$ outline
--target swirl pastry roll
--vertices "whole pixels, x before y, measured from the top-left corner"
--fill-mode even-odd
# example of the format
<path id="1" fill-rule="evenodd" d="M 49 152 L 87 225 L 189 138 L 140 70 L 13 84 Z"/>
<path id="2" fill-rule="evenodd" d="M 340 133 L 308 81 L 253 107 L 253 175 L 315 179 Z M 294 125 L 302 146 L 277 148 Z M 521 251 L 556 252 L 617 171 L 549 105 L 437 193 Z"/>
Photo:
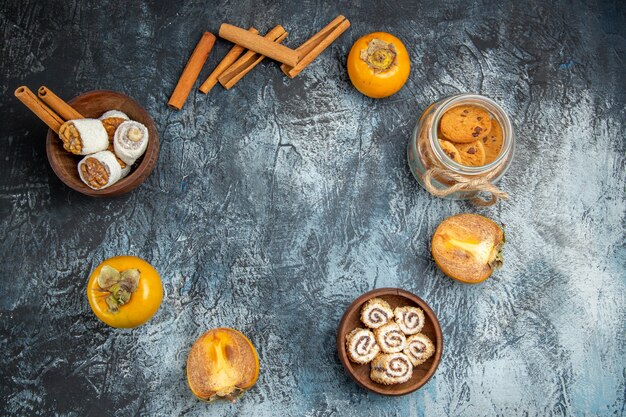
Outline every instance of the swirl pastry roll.
<path id="1" fill-rule="evenodd" d="M 346 335 L 346 348 L 349 359 L 353 362 L 361 364 L 366 364 L 372 361 L 376 355 L 380 352 L 380 349 L 376 342 L 374 335 L 369 329 L 357 328 Z"/>
<path id="2" fill-rule="evenodd" d="M 394 313 L 395 320 L 402 332 L 408 335 L 419 333 L 422 329 L 425 321 L 423 310 L 417 307 L 405 306 L 407 307 L 399 307 L 395 308 Z"/>
<path id="3" fill-rule="evenodd" d="M 407 340 L 406 337 L 396 322 L 392 322 L 374 330 L 376 340 L 381 350 L 385 353 L 394 353 L 401 352 L 405 349 Z"/>
<path id="4" fill-rule="evenodd" d="M 100 119 L 107 132 L 109 139 L 112 145 L 115 132 L 121 123 L 130 120 L 128 116 L 124 113 L 120 111 L 116 110 L 111 110 L 102 114 L 99 119 Z"/>
<path id="5" fill-rule="evenodd" d="M 112 152 L 104 150 L 85 157 L 78 164 L 78 170 L 81 180 L 92 189 L 99 190 L 104 189 L 112 185 L 121 179 L 122 175 L 122 169 L 115 156 Z"/>
<path id="6" fill-rule="evenodd" d="M 425 335 L 421 333 L 418 333 L 408 338 L 406 347 L 403 352 L 409 359 L 414 366 L 417 366 L 423 363 L 432 356 L 435 351 L 435 347 L 432 341 Z"/>
<path id="7" fill-rule="evenodd" d="M 390 306 L 385 300 L 378 298 L 374 298 L 367 301 L 362 308 L 361 313 L 361 321 L 368 327 L 374 329 L 378 328 L 390 322 L 393 318 L 393 311 Z"/>
<path id="8" fill-rule="evenodd" d="M 87 155 L 101 151 L 106 150 L 109 145 L 109 141 L 106 129 L 100 120 L 96 119 L 86 119 L 69 120 L 62 125 L 59 130 L 59 136 L 63 143 L 64 149 L 76 155 Z"/>
<path id="9" fill-rule="evenodd" d="M 391 354 L 380 354 L 372 361 L 370 377 L 375 382 L 386 385 L 390 385 L 403 383 L 411 379 L 413 371 L 413 365 L 407 356 L 402 353 L 393 353 Z"/>
<path id="10" fill-rule="evenodd" d="M 114 135 L 114 146 L 115 154 L 123 161 L 127 164 L 132 165 L 146 150 L 148 143 L 148 129 L 141 123 L 134 121 L 125 121 L 119 125 Z"/>

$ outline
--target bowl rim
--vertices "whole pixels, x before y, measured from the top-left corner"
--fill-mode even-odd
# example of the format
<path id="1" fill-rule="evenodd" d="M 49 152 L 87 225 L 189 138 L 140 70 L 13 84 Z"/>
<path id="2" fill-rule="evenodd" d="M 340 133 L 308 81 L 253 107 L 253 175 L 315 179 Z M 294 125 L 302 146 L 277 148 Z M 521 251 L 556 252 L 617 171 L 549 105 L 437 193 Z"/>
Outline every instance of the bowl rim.
<path id="1" fill-rule="evenodd" d="M 339 358 L 347 374 L 361 387 L 377 394 L 389 396 L 402 396 L 413 392 L 419 389 L 429 381 L 436 371 L 440 363 L 444 347 L 443 338 L 439 321 L 436 315 L 429 305 L 421 298 L 411 292 L 398 288 L 392 288 L 388 287 L 371 290 L 357 297 L 346 309 L 338 326 L 336 343 Z M 372 298 L 379 297 L 383 297 L 386 295 L 391 295 L 403 297 L 417 304 L 424 312 L 428 319 L 432 322 L 435 334 L 435 343 L 437 348 L 434 357 L 433 361 L 425 376 L 416 382 L 396 391 L 385 391 L 386 386 L 370 380 L 369 383 L 364 383 L 357 378 L 352 368 L 352 364 L 348 358 L 345 346 L 345 336 L 347 333 L 347 323 L 349 319 L 355 311 L 360 311 L 360 307 L 367 301 Z"/>
<path id="2" fill-rule="evenodd" d="M 154 120 L 144 107 L 134 99 L 126 94 L 117 91 L 105 89 L 97 89 L 84 92 L 74 97 L 68 101 L 68 105 L 74 105 L 77 101 L 88 99 L 94 95 L 105 94 L 109 96 L 116 96 L 119 98 L 132 103 L 138 110 L 142 117 L 149 122 L 146 126 L 151 133 L 150 142 L 146 151 L 142 157 L 141 163 L 126 177 L 114 184 L 102 190 L 95 190 L 83 184 L 78 185 L 66 180 L 65 174 L 57 164 L 52 162 L 51 154 L 55 148 L 61 146 L 57 134 L 52 129 L 48 129 L 46 137 L 46 153 L 49 164 L 55 174 L 60 181 L 68 187 L 82 194 L 93 197 L 113 197 L 128 193 L 136 188 L 144 182 L 152 172 L 156 166 L 160 149 L 160 144 L 157 126 Z"/>

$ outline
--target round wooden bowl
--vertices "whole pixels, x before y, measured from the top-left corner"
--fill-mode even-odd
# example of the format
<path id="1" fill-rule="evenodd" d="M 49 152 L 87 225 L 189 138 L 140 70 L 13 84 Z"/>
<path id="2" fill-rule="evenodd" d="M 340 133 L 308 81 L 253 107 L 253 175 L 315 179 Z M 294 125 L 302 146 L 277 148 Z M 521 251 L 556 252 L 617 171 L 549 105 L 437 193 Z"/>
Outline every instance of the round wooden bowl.
<path id="1" fill-rule="evenodd" d="M 134 189 L 144 182 L 156 166 L 159 152 L 159 141 L 157 129 L 153 120 L 143 107 L 130 97 L 118 92 L 107 90 L 95 90 L 80 95 L 67 102 L 84 116 L 90 118 L 98 118 L 106 111 L 115 109 L 126 113 L 130 119 L 140 122 L 147 127 L 149 134 L 149 142 L 145 153 L 134 164 L 129 175 L 111 186 L 102 190 L 96 190 L 92 189 L 82 182 L 79 176 L 77 167 L 78 163 L 84 156 L 70 154 L 64 149 L 61 141 L 55 132 L 49 129 L 46 142 L 46 150 L 49 162 L 53 170 L 60 180 L 69 187 L 83 194 L 98 197 L 110 197 L 124 194 Z"/>
<path id="2" fill-rule="evenodd" d="M 440 326 L 437 317 L 427 303 L 417 296 L 409 292 L 396 288 L 381 288 L 366 293 L 357 298 L 347 309 L 339 325 L 337 336 L 337 347 L 339 357 L 347 373 L 363 388 L 382 395 L 397 396 L 408 394 L 422 387 L 434 374 L 440 362 L 443 349 L 443 340 Z M 414 368 L 412 378 L 405 383 L 394 385 L 385 385 L 377 383 L 370 379 L 370 364 L 363 365 L 354 363 L 349 360 L 346 350 L 346 336 L 349 332 L 358 327 L 366 328 L 360 319 L 362 304 L 373 298 L 380 298 L 388 302 L 392 309 L 403 306 L 412 306 L 421 308 L 425 315 L 425 324 L 421 332 L 426 335 L 433 341 L 436 351 L 426 362 Z"/>

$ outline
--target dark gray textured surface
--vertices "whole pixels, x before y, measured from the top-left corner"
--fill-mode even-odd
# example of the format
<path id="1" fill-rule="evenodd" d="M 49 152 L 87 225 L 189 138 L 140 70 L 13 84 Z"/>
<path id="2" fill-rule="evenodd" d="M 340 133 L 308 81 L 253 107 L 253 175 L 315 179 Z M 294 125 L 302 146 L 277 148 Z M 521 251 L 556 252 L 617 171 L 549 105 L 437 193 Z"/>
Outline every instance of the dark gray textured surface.
<path id="1" fill-rule="evenodd" d="M 5 1 L 0 7 L 2 97 L 0 101 L 0 353 L 0 414 L 37 416 L 196 415 L 381 415 L 476 416 L 625 415 L 626 312 L 625 181 L 626 54 L 625 9 L 619 2 L 422 2 L 230 2 L 74 2 Z M 104 200 L 86 198 L 64 187 L 49 168 L 44 151 L 45 127 L 13 97 L 13 90 L 22 83 L 35 89 L 45 84 L 66 99 L 86 90 L 106 88 L 130 94 L 146 107 L 158 124 L 162 143 L 158 167 L 144 185 L 126 197 Z M 517 156 L 501 185 L 513 198 L 487 210 L 431 197 L 417 185 L 406 165 L 405 148 L 416 119 L 429 103 L 456 92 L 478 92 L 496 99 L 509 111 L 519 135 Z M 345 374 L 335 354 L 335 329 L 346 306 L 361 292 L 383 286 L 403 287 L 428 301 L 441 320 L 446 346 L 438 372 L 422 390 L 399 399 L 365 393 Z M 205 29 L 216 33 L 222 21 L 266 30 L 279 22 L 290 32 L 286 45 L 295 47 L 341 12 L 353 22 L 350 30 L 295 80 L 286 79 L 273 62 L 264 62 L 229 92 L 217 87 L 207 97 L 194 90 L 182 112 L 170 111 L 165 103 L 197 39 Z M 260 351 L 261 373 L 257 386 L 235 405 L 200 403 L 187 388 L 184 371 L 188 348 L 201 333 L 215 326 L 232 326 L 248 335 Z M 148 259 L 161 273 L 167 294 L 152 322 L 133 330 L 111 330 L 93 316 L 84 294 L 90 270 L 106 257 L 129 253 Z M 480 286 L 463 286 L 441 275 L 429 257 L 429 238 L 443 217 L 465 211 L 478 212 L 507 225 L 506 265 L 492 278 Z M 393 97 L 375 102 L 352 89 L 344 67 L 348 50 L 357 37 L 377 29 L 392 32 L 405 42 L 414 63 L 408 84 Z M 207 75 L 231 45 L 219 40 L 201 76 Z"/>

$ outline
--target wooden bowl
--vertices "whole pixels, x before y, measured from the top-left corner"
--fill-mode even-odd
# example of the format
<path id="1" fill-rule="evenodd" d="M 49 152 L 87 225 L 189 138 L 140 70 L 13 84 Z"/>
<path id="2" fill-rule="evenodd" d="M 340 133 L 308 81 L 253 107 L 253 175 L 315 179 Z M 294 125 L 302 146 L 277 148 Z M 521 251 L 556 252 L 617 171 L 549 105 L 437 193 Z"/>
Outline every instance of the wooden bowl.
<path id="1" fill-rule="evenodd" d="M 443 349 L 443 340 L 440 326 L 437 317 L 427 303 L 412 293 L 396 288 L 381 288 L 366 293 L 357 298 L 347 309 L 339 325 L 337 336 L 337 347 L 339 357 L 347 373 L 363 388 L 382 395 L 397 396 L 408 394 L 422 387 L 434 374 L 440 362 Z M 346 335 L 355 328 L 359 327 L 366 328 L 360 319 L 362 305 L 369 300 L 376 297 L 388 302 L 392 308 L 404 306 L 413 306 L 421 308 L 425 315 L 425 324 L 421 332 L 426 335 L 433 341 L 436 351 L 426 362 L 414 368 L 412 378 L 405 383 L 394 385 L 385 385 L 377 383 L 370 379 L 370 364 L 357 364 L 350 361 L 346 351 Z"/>
<path id="2" fill-rule="evenodd" d="M 156 166 L 159 152 L 159 139 L 155 123 L 146 110 L 133 99 L 126 95 L 118 92 L 107 90 L 95 90 L 80 95 L 67 102 L 87 118 L 98 118 L 106 111 L 115 109 L 126 113 L 130 119 L 140 122 L 147 127 L 149 134 L 149 141 L 146 151 L 142 157 L 137 160 L 133 166 L 129 175 L 111 186 L 102 190 L 96 190 L 92 189 L 82 182 L 79 176 L 77 167 L 78 163 L 84 156 L 70 154 L 64 149 L 61 141 L 55 132 L 49 129 L 46 142 L 46 150 L 49 162 L 53 170 L 60 180 L 69 187 L 83 194 L 98 197 L 110 197 L 124 194 L 134 189 L 144 182 Z"/>

